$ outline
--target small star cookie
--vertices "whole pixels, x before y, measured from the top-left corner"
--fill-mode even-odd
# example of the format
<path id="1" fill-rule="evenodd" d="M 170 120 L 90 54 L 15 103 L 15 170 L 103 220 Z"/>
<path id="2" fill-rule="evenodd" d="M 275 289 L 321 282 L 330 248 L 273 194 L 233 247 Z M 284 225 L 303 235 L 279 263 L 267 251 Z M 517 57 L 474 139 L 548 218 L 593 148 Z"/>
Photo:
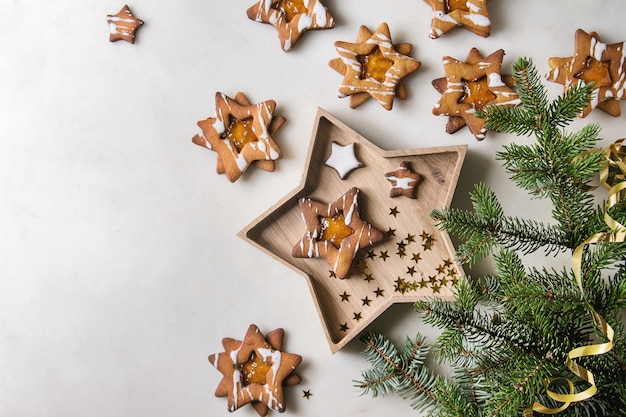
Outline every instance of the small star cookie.
<path id="1" fill-rule="evenodd" d="M 286 52 L 290 52 L 304 32 L 308 30 L 314 30 L 329 29 L 334 27 L 335 23 L 333 18 L 320 0 L 260 0 L 247 10 L 247 14 L 250 19 L 262 23 L 271 24 L 276 28 L 281 45 L 282 50 Z"/>
<path id="2" fill-rule="evenodd" d="M 476 34 L 483 37 L 489 37 L 491 27 L 487 4 L 487 0 L 424 0 L 433 10 L 432 14 L 431 29 L 429 34 L 429 38 L 436 39 L 457 27 L 463 27 Z"/>
<path id="3" fill-rule="evenodd" d="M 361 26 L 356 43 L 337 41 L 335 47 L 340 57 L 330 61 L 328 66 L 345 76 L 338 90 L 338 95 L 341 99 L 350 95 L 350 108 L 356 108 L 371 97 L 377 101 L 387 110 L 391 110 L 395 96 L 401 99 L 406 99 L 406 90 L 400 80 L 420 68 L 421 63 L 408 55 L 412 49 L 412 44 L 403 44 L 393 45 L 388 25 L 383 22 L 373 34 L 366 26 Z"/>
<path id="4" fill-rule="evenodd" d="M 357 158 L 355 152 L 355 143 L 351 143 L 347 145 L 343 146 L 333 141 L 331 144 L 331 151 L 330 156 L 325 160 L 325 165 L 334 169 L 342 180 L 346 178 L 349 173 L 363 165 Z"/>
<path id="5" fill-rule="evenodd" d="M 324 204 L 308 198 L 300 198 L 299 203 L 302 216 L 306 226 L 306 231 L 303 237 L 292 249 L 292 256 L 298 258 L 324 258 L 338 279 L 344 279 L 347 275 L 358 250 L 365 247 L 370 246 L 380 241 L 385 237 L 385 233 L 362 220 L 360 216 L 358 203 L 359 189 L 355 187 L 349 190 L 334 202 L 330 204 Z"/>
<path id="6" fill-rule="evenodd" d="M 282 158 L 282 153 L 271 136 L 285 123 L 285 118 L 273 116 L 276 104 L 272 99 L 252 106 L 243 93 L 238 93 L 233 99 L 218 91 L 215 98 L 216 106 L 216 116 L 197 122 L 202 131 L 192 138 L 193 143 L 217 152 L 217 174 L 225 173 L 230 182 L 235 182 L 251 164 L 270 172 L 275 169 L 275 161 Z"/>
<path id="7" fill-rule="evenodd" d="M 408 161 L 403 161 L 398 168 L 394 171 L 389 172 L 385 174 L 385 178 L 390 182 L 390 197 L 394 198 L 401 195 L 414 199 L 416 198 L 415 193 L 415 188 L 422 180 L 422 176 L 410 169 Z"/>
<path id="8" fill-rule="evenodd" d="M 504 51 L 501 49 L 484 58 L 476 48 L 472 48 L 464 63 L 448 56 L 443 58 L 445 77 L 433 80 L 432 84 L 442 95 L 440 99 L 432 111 L 434 115 L 444 115 L 449 116 L 446 132 L 453 133 L 466 125 L 477 140 L 483 140 L 486 134 L 485 119 L 476 117 L 475 112 L 489 105 L 508 106 L 516 106 L 520 104 L 519 96 L 512 89 L 512 77 L 502 76 L 501 70 Z"/>
<path id="9" fill-rule="evenodd" d="M 210 363 L 222 373 L 223 377 L 216 388 L 215 396 L 228 398 L 228 410 L 232 411 L 250 403 L 261 417 L 267 415 L 269 409 L 284 413 L 286 409 L 283 386 L 295 385 L 301 382 L 300 376 L 295 372 L 295 368 L 301 363 L 301 356 L 282 351 L 284 331 L 278 328 L 264 337 L 257 326 L 251 324 L 242 342 L 227 337 L 221 341 L 225 351 L 221 353 L 211 354 L 208 358 Z"/>
<path id="10" fill-rule="evenodd" d="M 135 32 L 144 22 L 133 15 L 129 7 L 126 5 L 115 15 L 107 15 L 107 21 L 109 25 L 110 32 L 110 36 L 109 38 L 110 42 L 115 42 L 121 40 L 134 44 L 135 42 Z"/>
<path id="11" fill-rule="evenodd" d="M 562 84 L 566 90 L 581 82 L 587 83 L 594 82 L 593 98 L 583 111 L 581 117 L 587 116 L 593 109 L 597 107 L 615 117 L 620 116 L 621 112 L 619 101 L 626 95 L 626 54 L 624 42 L 612 44 L 606 44 L 601 42 L 598 34 L 594 32 L 588 33 L 579 28 L 575 34 L 575 54 L 568 58 L 559 58 L 555 57 L 548 59 L 551 70 L 545 77 L 550 81 Z"/>

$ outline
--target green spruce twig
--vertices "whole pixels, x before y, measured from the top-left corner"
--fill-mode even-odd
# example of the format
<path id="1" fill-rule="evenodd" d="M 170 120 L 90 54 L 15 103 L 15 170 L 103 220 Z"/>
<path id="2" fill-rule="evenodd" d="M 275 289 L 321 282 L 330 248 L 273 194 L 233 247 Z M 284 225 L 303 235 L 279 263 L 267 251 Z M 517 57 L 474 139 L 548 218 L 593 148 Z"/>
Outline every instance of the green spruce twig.
<path id="1" fill-rule="evenodd" d="M 580 358 L 578 362 L 594 375 L 599 392 L 588 400 L 572 403 L 559 416 L 619 416 L 626 407 L 626 342 L 623 313 L 626 303 L 626 243 L 605 243 L 586 246 L 582 258 L 582 295 L 572 269 L 527 268 L 524 264 L 525 257 L 531 254 L 570 253 L 591 235 L 609 231 L 602 207 L 596 207 L 588 185 L 604 164 L 604 154 L 593 150 L 599 139 L 600 126 L 591 124 L 573 133 L 565 130 L 592 98 L 593 85 L 581 83 L 569 89 L 561 96 L 551 101 L 531 60 L 522 58 L 513 64 L 515 83 L 522 107 L 490 106 L 480 113 L 489 129 L 521 136 L 531 136 L 535 140 L 507 145 L 496 155 L 516 186 L 528 192 L 531 198 L 545 198 L 552 203 L 552 223 L 506 216 L 495 194 L 485 184 L 478 184 L 470 195 L 473 207 L 470 211 L 454 209 L 434 210 L 431 215 L 440 228 L 459 237 L 458 260 L 470 266 L 488 256 L 493 256 L 495 271 L 493 275 L 463 280 L 455 290 L 453 303 L 434 298 L 415 303 L 415 307 L 426 323 L 442 329 L 436 341 L 427 347 L 421 335 L 398 350 L 385 336 L 371 334 L 362 339 L 366 345 L 364 355 L 373 364 L 356 386 L 375 395 L 396 392 L 412 400 L 413 408 L 430 411 L 431 416 L 517 416 L 537 400 L 548 407 L 560 406 L 546 394 L 545 383 L 556 376 L 572 379 L 575 392 L 585 390 L 590 384 L 573 375 L 565 363 L 569 352 L 578 347 L 606 341 L 588 312 L 589 306 L 600 314 L 615 331 L 613 348 L 605 354 Z M 436 361 L 448 364 L 454 372 L 452 377 L 440 376 L 427 369 L 423 358 L 430 349 Z M 626 202 L 611 208 L 611 216 L 622 223 L 626 222 Z M 569 386 L 557 380 L 549 386 L 554 392 L 569 393 Z"/>

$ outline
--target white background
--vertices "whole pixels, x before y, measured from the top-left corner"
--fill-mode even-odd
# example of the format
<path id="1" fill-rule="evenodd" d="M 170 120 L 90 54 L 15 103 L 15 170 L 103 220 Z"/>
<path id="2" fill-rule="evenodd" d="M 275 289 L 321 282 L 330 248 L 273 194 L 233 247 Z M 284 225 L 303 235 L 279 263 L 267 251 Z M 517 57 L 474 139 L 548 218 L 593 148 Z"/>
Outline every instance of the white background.
<path id="1" fill-rule="evenodd" d="M 124 3 L 116 1 L 54 0 L 1 0 L 0 13 L 0 416 L 108 416 L 226 416 L 226 399 L 212 396 L 221 374 L 206 361 L 209 354 L 222 351 L 221 337 L 242 338 L 249 324 L 256 323 L 265 333 L 282 326 L 287 332 L 285 350 L 302 355 L 302 385 L 286 388 L 290 416 L 377 416 L 394 413 L 413 415 L 408 403 L 394 395 L 381 399 L 360 397 L 352 382 L 366 366 L 358 340 L 332 356 L 314 305 L 303 278 L 237 237 L 236 233 L 299 184 L 317 107 L 326 109 L 382 148 L 397 149 L 469 143 L 468 153 L 453 206 L 468 207 L 467 192 L 484 180 L 499 194 L 507 214 L 549 220 L 549 206 L 513 188 L 494 156 L 504 143 L 531 140 L 490 132 L 484 142 L 477 142 L 466 128 L 451 136 L 444 132 L 446 118 L 430 114 L 439 97 L 430 80 L 443 76 L 441 60 L 445 54 L 463 60 L 473 45 L 485 55 L 503 47 L 506 73 L 517 56 L 531 56 L 542 74 L 549 70 L 547 58 L 572 56 L 574 30 L 598 31 L 605 44 L 626 41 L 623 0 L 491 0 L 492 35 L 485 39 L 460 28 L 437 40 L 428 39 L 431 9 L 420 0 L 326 0 L 338 24 L 334 30 L 307 32 L 291 53 L 281 52 L 274 28 L 250 21 L 244 13 L 254 0 L 138 0 L 128 3 L 136 16 L 147 22 L 138 32 L 136 45 L 109 42 L 106 15 L 117 13 Z M 274 138 L 285 154 L 274 173 L 251 169 L 234 185 L 215 173 L 215 154 L 190 143 L 198 121 L 214 115 L 214 95 L 217 90 L 232 96 L 242 90 L 252 102 L 275 99 L 278 113 L 289 120 Z M 354 111 L 335 94 L 342 77 L 326 65 L 335 55 L 335 40 L 354 41 L 361 23 L 373 30 L 384 20 L 389 23 L 394 42 L 411 42 L 422 68 L 405 80 L 410 97 L 388 113 L 372 100 Z M 437 330 L 425 328 L 410 305 L 393 307 L 370 326 L 401 341 L 421 330 L 433 340 Z M 581 123 L 601 123 L 605 146 L 626 134 L 625 120 L 596 111 Z M 538 257 L 531 262 L 557 266 L 569 260 Z M 250 406 L 236 415 L 256 416 Z M 471 271 L 477 275 L 490 269 L 488 264 Z M 301 396 L 304 388 L 314 393 L 308 401 Z M 549 83 L 554 97 L 562 87 Z"/>

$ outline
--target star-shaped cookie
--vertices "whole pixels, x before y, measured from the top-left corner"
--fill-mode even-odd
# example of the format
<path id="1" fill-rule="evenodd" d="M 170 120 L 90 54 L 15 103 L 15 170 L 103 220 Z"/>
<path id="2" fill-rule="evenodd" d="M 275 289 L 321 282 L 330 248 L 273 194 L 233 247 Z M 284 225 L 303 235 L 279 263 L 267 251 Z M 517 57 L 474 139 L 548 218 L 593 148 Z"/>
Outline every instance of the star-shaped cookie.
<path id="1" fill-rule="evenodd" d="M 456 27 L 463 27 L 474 33 L 487 38 L 490 34 L 491 25 L 487 5 L 487 0 L 424 0 L 433 10 L 432 14 L 431 29 L 429 35 L 430 38 L 434 39 L 438 38 Z"/>
<path id="2" fill-rule="evenodd" d="M 373 34 L 365 25 L 360 28 L 356 43 L 337 41 L 335 47 L 340 57 L 329 61 L 329 66 L 344 76 L 337 95 L 341 98 L 350 96 L 350 108 L 356 108 L 371 97 L 378 101 L 387 111 L 392 109 L 394 98 L 406 99 L 406 90 L 400 80 L 420 68 L 421 63 L 408 55 L 412 48 L 412 44 L 403 44 L 393 45 L 389 28 L 386 23 L 382 23 Z"/>
<path id="3" fill-rule="evenodd" d="M 341 179 L 345 179 L 350 172 L 362 166 L 362 164 L 355 155 L 355 143 L 343 146 L 335 142 L 331 142 L 331 151 L 330 156 L 326 159 L 325 164 L 335 170 Z"/>
<path id="4" fill-rule="evenodd" d="M 321 203 L 310 198 L 301 198 L 299 204 L 306 227 L 305 234 L 292 250 L 292 256 L 299 258 L 324 258 L 338 279 L 346 278 L 358 250 L 365 247 L 370 246 L 382 240 L 386 234 L 365 221 L 360 216 L 358 200 L 359 194 L 359 188 L 353 187 L 331 204 Z"/>
<path id="5" fill-rule="evenodd" d="M 109 38 L 110 42 L 115 42 L 121 40 L 134 44 L 135 42 L 135 32 L 144 22 L 133 15 L 129 7 L 126 5 L 115 15 L 107 15 L 107 21 L 109 25 L 110 32 L 110 36 Z"/>
<path id="6" fill-rule="evenodd" d="M 215 99 L 216 116 L 197 122 L 202 131 L 193 137 L 192 141 L 196 144 L 217 152 L 217 174 L 225 173 L 228 179 L 232 182 L 236 181 L 251 164 L 270 172 L 276 168 L 274 162 L 282 157 L 282 153 L 271 136 L 285 123 L 285 118 L 273 116 L 276 105 L 275 101 L 269 100 L 254 105 L 250 103 L 243 93 L 237 93 L 234 100 L 222 93 L 218 92 Z"/>
<path id="7" fill-rule="evenodd" d="M 398 168 L 394 171 L 389 172 L 385 174 L 385 178 L 390 182 L 390 197 L 393 198 L 403 195 L 410 198 L 415 199 L 415 187 L 423 180 L 422 176 L 410 169 L 408 161 L 403 161 Z"/>
<path id="8" fill-rule="evenodd" d="M 502 76 L 501 70 L 504 51 L 501 49 L 484 58 L 476 48 L 472 48 L 464 63 L 448 56 L 443 58 L 445 77 L 433 80 L 432 84 L 442 95 L 437 104 L 433 109 L 433 114 L 450 116 L 446 128 L 447 133 L 454 133 L 466 124 L 477 140 L 484 140 L 486 133 L 485 120 L 475 116 L 476 111 L 488 105 L 511 106 L 516 106 L 520 104 L 519 96 L 514 91 L 512 87 L 513 83 L 512 77 Z"/>
<path id="9" fill-rule="evenodd" d="M 593 109 L 597 107 L 615 117 L 620 116 L 621 112 L 619 101 L 626 95 L 626 54 L 624 42 L 612 44 L 606 44 L 601 42 L 598 34 L 594 32 L 588 33 L 579 28 L 575 34 L 575 53 L 572 57 L 564 58 L 553 57 L 548 60 L 551 70 L 546 76 L 547 80 L 562 84 L 566 90 L 580 82 L 588 83 L 594 82 L 593 98 L 590 103 L 586 106 L 581 115 L 583 117 L 587 116 Z"/>
<path id="10" fill-rule="evenodd" d="M 264 337 L 257 326 L 253 324 L 249 326 L 246 335 L 242 341 L 229 338 L 225 338 L 221 341 L 225 351 L 221 353 L 211 354 L 208 359 L 210 363 L 222 373 L 223 377 L 216 388 L 215 395 L 219 397 L 228 397 L 228 410 L 232 412 L 245 405 L 252 404 L 260 416 L 265 416 L 269 409 L 282 412 L 286 410 L 283 387 L 300 383 L 301 379 L 295 370 L 302 360 L 301 356 L 282 351 L 284 333 L 283 329 L 276 329 Z"/>
<path id="11" fill-rule="evenodd" d="M 320 0 L 260 0 L 247 10 L 247 14 L 249 18 L 258 22 L 273 25 L 277 30 L 282 50 L 286 52 L 290 52 L 304 32 L 310 30 L 317 30 L 333 28 L 335 24 L 334 19 Z"/>

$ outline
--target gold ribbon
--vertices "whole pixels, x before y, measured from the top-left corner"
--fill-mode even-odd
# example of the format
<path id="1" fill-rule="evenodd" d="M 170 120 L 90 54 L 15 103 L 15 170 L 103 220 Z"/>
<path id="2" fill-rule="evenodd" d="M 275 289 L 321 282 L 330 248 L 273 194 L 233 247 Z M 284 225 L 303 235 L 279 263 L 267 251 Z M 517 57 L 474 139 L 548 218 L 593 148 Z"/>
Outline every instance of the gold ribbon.
<path id="1" fill-rule="evenodd" d="M 556 378 L 546 381 L 546 392 L 549 397 L 558 402 L 563 404 L 559 407 L 553 408 L 547 407 L 537 402 L 533 404 L 532 411 L 526 409 L 523 415 L 532 415 L 533 410 L 545 414 L 556 414 L 566 409 L 573 402 L 583 401 L 592 397 L 598 391 L 593 374 L 578 363 L 576 359 L 589 356 L 601 355 L 610 351 L 613 347 L 614 331 L 601 315 L 596 312 L 586 299 L 581 275 L 582 267 L 582 259 L 585 246 L 597 243 L 614 243 L 626 241 L 626 226 L 612 218 L 609 213 L 611 208 L 626 198 L 626 153 L 622 146 L 624 139 L 620 139 L 606 149 L 607 163 L 600 173 L 600 183 L 609 189 L 608 196 L 604 210 L 604 221 L 612 231 L 594 234 L 581 243 L 574 251 L 572 257 L 572 269 L 586 307 L 590 313 L 595 325 L 599 328 L 609 342 L 575 348 L 568 353 L 566 364 L 573 373 L 590 384 L 590 387 L 581 392 L 575 393 L 573 382 L 566 378 Z M 551 383 L 558 380 L 565 380 L 569 387 L 569 394 L 560 394 L 549 389 Z"/>

